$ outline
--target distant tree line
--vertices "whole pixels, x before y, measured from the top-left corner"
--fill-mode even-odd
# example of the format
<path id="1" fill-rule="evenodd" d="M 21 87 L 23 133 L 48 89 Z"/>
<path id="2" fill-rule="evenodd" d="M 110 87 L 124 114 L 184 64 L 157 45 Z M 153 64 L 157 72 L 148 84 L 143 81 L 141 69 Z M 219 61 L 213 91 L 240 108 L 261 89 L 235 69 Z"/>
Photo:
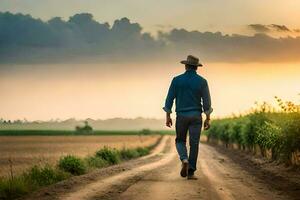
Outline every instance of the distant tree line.
<path id="1" fill-rule="evenodd" d="M 75 128 L 76 132 L 81 134 L 83 133 L 88 134 L 93 132 L 93 128 L 88 124 L 88 121 L 85 121 L 84 124 L 84 126 L 76 126 Z"/>
<path id="2" fill-rule="evenodd" d="M 0 124 L 21 124 L 29 122 L 25 119 L 23 120 L 18 119 L 16 120 L 6 120 L 2 118 L 0 118 Z"/>

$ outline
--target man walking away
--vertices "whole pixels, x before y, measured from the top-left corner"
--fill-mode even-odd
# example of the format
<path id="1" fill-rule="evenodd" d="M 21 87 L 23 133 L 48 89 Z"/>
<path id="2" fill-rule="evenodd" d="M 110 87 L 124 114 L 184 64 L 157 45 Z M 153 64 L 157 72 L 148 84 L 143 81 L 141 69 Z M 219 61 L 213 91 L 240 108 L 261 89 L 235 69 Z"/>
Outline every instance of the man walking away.
<path id="1" fill-rule="evenodd" d="M 166 113 L 166 126 L 171 127 L 172 125 L 171 112 L 174 99 L 175 99 L 176 108 L 175 110 L 177 115 L 176 120 L 176 148 L 182 163 L 182 167 L 180 175 L 189 179 L 197 179 L 194 175 L 196 169 L 198 154 L 199 143 L 202 125 L 202 113 L 204 112 L 206 116 L 204 123 L 204 129 L 207 130 L 210 126 L 210 115 L 213 109 L 211 107 L 211 100 L 207 81 L 196 72 L 199 66 L 203 66 L 199 62 L 199 58 L 189 55 L 186 60 L 180 62 L 185 65 L 186 71 L 182 74 L 173 78 L 168 93 L 163 109 Z M 186 144 L 187 132 L 189 132 L 189 137 L 190 151 L 188 156 Z"/>

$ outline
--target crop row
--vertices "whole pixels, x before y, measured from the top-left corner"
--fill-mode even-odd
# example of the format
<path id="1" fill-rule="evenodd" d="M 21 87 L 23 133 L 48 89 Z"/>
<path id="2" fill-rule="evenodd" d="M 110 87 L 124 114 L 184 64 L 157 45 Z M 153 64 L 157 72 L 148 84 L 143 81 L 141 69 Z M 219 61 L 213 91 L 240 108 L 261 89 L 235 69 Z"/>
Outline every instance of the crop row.
<path id="1" fill-rule="evenodd" d="M 209 142 L 216 142 L 221 141 L 226 147 L 237 146 L 238 149 L 250 151 L 254 153 L 259 153 L 265 157 L 269 157 L 273 160 L 284 162 L 290 164 L 299 164 L 300 138 L 300 112 L 267 112 L 261 111 L 252 113 L 244 116 L 221 119 L 219 119 L 212 121 L 211 128 L 205 132 Z"/>

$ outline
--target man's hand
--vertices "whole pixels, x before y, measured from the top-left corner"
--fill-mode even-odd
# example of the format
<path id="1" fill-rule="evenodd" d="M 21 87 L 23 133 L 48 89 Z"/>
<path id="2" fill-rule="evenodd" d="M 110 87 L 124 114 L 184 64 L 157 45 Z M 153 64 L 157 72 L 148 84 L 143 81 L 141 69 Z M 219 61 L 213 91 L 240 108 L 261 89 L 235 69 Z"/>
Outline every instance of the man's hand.
<path id="1" fill-rule="evenodd" d="M 204 130 L 208 130 L 210 127 L 210 119 L 206 119 L 204 122 Z"/>
<path id="2" fill-rule="evenodd" d="M 166 126 L 171 128 L 172 124 L 172 120 L 170 114 L 167 113 L 166 118 Z"/>

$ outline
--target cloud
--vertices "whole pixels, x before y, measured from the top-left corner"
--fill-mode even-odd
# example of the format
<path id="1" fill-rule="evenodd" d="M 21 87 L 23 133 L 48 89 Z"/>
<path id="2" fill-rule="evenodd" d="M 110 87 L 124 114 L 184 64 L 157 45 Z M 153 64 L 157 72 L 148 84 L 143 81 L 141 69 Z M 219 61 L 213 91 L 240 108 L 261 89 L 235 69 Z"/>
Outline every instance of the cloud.
<path id="1" fill-rule="evenodd" d="M 251 24 L 247 26 L 251 29 L 252 29 L 257 32 L 269 32 L 270 30 L 267 25 L 259 24 Z"/>
<path id="2" fill-rule="evenodd" d="M 171 59 L 191 53 L 198 55 L 207 62 L 211 61 L 230 62 L 289 62 L 300 61 L 300 37 L 273 38 L 263 33 L 259 33 L 252 36 L 247 36 L 235 34 L 231 35 L 222 34 L 221 32 L 210 32 L 190 31 L 183 29 L 174 28 L 166 32 L 159 32 L 155 39 L 151 34 L 142 32 L 142 26 L 137 23 L 132 23 L 128 18 L 116 19 L 112 25 L 107 23 L 98 22 L 94 20 L 92 15 L 88 13 L 75 14 L 66 21 L 58 17 L 53 18 L 46 22 L 39 19 L 34 19 L 29 15 L 6 13 L 0 13 L 0 63 L 42 63 L 65 62 L 99 62 L 107 60 L 111 62 L 138 61 L 147 61 Z M 265 32 L 269 29 L 282 30 L 289 29 L 283 26 L 253 24 L 248 27 L 261 32 Z"/>
<path id="3" fill-rule="evenodd" d="M 173 26 L 169 24 L 170 25 L 158 24 L 153 25 L 157 28 L 162 29 L 171 29 L 175 27 Z"/>
<path id="4" fill-rule="evenodd" d="M 272 24 L 268 25 L 260 24 L 251 24 L 247 26 L 249 27 L 247 28 L 249 28 L 259 33 L 263 33 L 272 31 L 275 32 L 291 32 L 291 31 L 288 27 L 284 25 Z"/>
<path id="5" fill-rule="evenodd" d="M 293 31 L 297 33 L 300 33 L 300 29 L 294 29 Z"/>
<path id="6" fill-rule="evenodd" d="M 6 13 L 0 13 L 0 62 L 26 62 L 55 61 L 68 60 L 69 56 L 75 58 L 88 56 L 89 57 L 95 56 L 105 58 L 111 55 L 125 57 L 129 54 L 141 54 L 151 52 L 155 47 L 160 45 L 159 41 L 155 41 L 153 37 L 148 33 L 142 33 L 142 27 L 137 23 L 131 23 L 129 19 L 123 18 L 115 21 L 111 28 L 108 23 L 100 23 L 94 20 L 92 14 L 86 13 L 76 14 L 70 17 L 67 22 L 58 17 L 53 18 L 46 22 L 31 17 L 30 15 Z"/>
<path id="7" fill-rule="evenodd" d="M 184 29 L 175 29 L 161 36 L 165 38 L 172 44 L 172 49 L 179 49 L 184 52 L 187 52 L 191 50 L 197 55 L 201 55 L 205 60 L 227 62 L 281 62 L 300 61 L 299 55 L 300 49 L 300 37 L 294 38 L 289 37 L 283 38 L 274 38 L 264 34 L 256 34 L 253 36 L 248 36 L 233 34 L 235 35 L 225 35 L 220 32 L 214 33 L 210 32 L 188 31 Z"/>
<path id="8" fill-rule="evenodd" d="M 277 31 L 282 32 L 290 32 L 290 29 L 285 26 L 285 25 L 272 24 L 269 26 L 273 28 Z"/>

